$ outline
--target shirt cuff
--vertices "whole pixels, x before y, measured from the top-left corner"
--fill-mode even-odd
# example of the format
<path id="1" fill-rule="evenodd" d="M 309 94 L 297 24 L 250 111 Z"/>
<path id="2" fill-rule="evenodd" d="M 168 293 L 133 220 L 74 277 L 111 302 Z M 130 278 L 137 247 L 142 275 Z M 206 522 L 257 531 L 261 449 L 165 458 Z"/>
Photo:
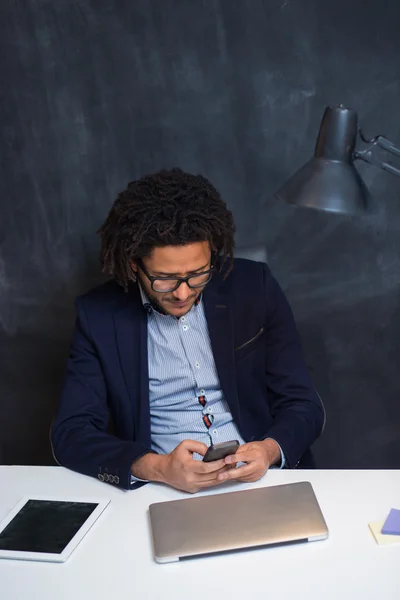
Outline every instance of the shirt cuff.
<path id="1" fill-rule="evenodd" d="M 130 480 L 131 485 L 137 482 L 147 483 L 150 481 L 148 480 L 141 479 L 136 477 L 131 474 L 131 482 Z"/>

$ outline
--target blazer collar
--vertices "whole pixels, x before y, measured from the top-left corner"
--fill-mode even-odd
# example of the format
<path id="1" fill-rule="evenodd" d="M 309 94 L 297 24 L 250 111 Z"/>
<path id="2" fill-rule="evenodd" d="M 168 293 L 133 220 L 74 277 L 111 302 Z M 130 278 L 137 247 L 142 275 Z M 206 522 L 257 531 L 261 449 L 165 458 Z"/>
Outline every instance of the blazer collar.
<path id="1" fill-rule="evenodd" d="M 240 423 L 240 418 L 234 352 L 234 328 L 232 299 L 229 294 L 229 283 L 225 282 L 220 274 L 217 273 L 205 290 L 203 295 L 205 311 L 214 359 L 222 390 L 230 408 L 233 417 L 238 426 Z"/>

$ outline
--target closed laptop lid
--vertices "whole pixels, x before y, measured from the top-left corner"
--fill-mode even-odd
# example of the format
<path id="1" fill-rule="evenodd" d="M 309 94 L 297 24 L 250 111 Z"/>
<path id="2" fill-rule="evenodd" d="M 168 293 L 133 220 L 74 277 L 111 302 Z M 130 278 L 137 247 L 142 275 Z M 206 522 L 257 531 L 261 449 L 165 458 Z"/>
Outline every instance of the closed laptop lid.
<path id="1" fill-rule="evenodd" d="M 277 544 L 324 539 L 328 536 L 327 526 L 310 482 L 295 483 L 234 492 L 216 494 L 151 504 L 149 508 L 152 531 L 155 558 L 157 562 L 170 562 L 186 557 L 192 557 L 211 553 Z"/>

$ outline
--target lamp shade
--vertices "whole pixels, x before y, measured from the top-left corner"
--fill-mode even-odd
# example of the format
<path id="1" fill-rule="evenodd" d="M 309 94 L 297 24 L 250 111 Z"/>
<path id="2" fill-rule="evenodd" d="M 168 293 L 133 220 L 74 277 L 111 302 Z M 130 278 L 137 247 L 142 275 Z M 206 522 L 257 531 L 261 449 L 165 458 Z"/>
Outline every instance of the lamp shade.
<path id="1" fill-rule="evenodd" d="M 353 163 L 357 132 L 357 113 L 353 110 L 342 107 L 326 107 L 322 120 L 313 158 L 297 171 L 276 193 L 276 197 L 289 203 L 296 205 L 330 212 L 348 214 L 357 214 L 365 211 L 368 203 L 369 193 Z"/>

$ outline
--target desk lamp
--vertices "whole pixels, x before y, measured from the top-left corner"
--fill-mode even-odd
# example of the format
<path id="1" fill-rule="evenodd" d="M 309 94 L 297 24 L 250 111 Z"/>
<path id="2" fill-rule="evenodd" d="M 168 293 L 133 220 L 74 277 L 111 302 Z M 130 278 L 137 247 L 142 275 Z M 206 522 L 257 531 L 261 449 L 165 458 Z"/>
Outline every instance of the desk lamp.
<path id="1" fill-rule="evenodd" d="M 391 142 L 383 136 L 379 135 L 371 139 L 366 139 L 358 125 L 357 111 L 342 106 L 326 108 L 321 123 L 313 158 L 297 171 L 275 194 L 277 198 L 298 206 L 308 207 L 329 212 L 353 215 L 363 212 L 367 209 L 369 198 L 369 192 L 354 165 L 354 160 L 359 159 L 379 167 L 396 175 L 400 176 L 400 170 L 386 162 L 378 161 L 374 151 L 378 147 L 400 157 L 400 150 Z M 356 150 L 357 133 L 367 146 L 363 151 Z"/>

